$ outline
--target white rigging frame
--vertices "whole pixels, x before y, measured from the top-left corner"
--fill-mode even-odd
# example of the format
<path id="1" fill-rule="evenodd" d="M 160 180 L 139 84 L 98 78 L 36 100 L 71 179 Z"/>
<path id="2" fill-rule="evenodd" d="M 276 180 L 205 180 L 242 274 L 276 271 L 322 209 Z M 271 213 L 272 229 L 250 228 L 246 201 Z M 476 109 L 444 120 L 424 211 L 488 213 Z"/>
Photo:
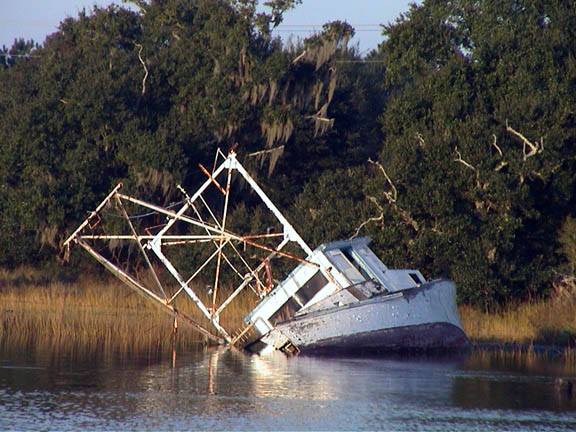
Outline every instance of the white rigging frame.
<path id="1" fill-rule="evenodd" d="M 224 158 L 223 162 L 211 173 L 199 165 L 208 178 L 191 197 L 178 185 L 185 198 L 181 207 L 176 211 L 146 202 L 121 193 L 122 183 L 118 184 L 112 191 L 82 223 L 63 244 L 68 257 L 71 243 L 79 245 L 124 283 L 161 307 L 176 319 L 189 324 L 206 336 L 220 343 L 235 343 L 250 327 L 245 328 L 235 337 L 220 325 L 220 314 L 245 288 L 250 287 L 261 299 L 271 290 L 271 281 L 264 282 L 259 274 L 263 269 L 269 274 L 269 261 L 276 256 L 303 262 L 315 267 L 321 267 L 317 264 L 282 250 L 290 243 L 296 243 L 307 258 L 312 255 L 312 251 L 292 226 L 244 168 L 237 159 L 235 153 L 230 153 L 227 157 L 218 151 L 216 158 Z M 282 227 L 282 232 L 251 235 L 238 235 L 227 229 L 232 177 L 234 172 L 238 173 L 251 187 Z M 95 242 L 113 240 L 132 241 L 136 243 L 152 276 L 153 287 L 149 286 L 102 254 L 94 246 Z M 213 253 L 186 279 L 162 250 L 164 246 L 196 243 L 212 244 L 215 248 Z M 132 221 L 141 216 L 129 216 L 125 203 L 145 208 L 153 214 L 165 216 L 168 222 L 155 234 L 148 232 L 141 234 Z M 93 227 L 101 222 L 105 207 L 115 202 L 129 230 L 128 234 L 93 233 Z M 214 279 L 210 304 L 205 304 L 197 294 L 192 284 L 213 260 L 216 260 Z M 175 299 L 184 293 L 191 299 L 203 316 L 207 318 L 216 331 L 216 336 L 175 306 Z M 218 304 L 218 294 L 224 268 L 232 270 L 241 281 L 224 300 Z M 179 289 L 172 295 L 168 294 L 153 265 L 150 257 L 156 257 L 179 285 Z M 257 265 L 249 263 L 235 243 L 242 243 L 268 254 Z M 211 209 L 203 195 L 214 192 L 214 188 L 223 196 L 224 202 L 220 212 L 216 212 Z M 179 221 L 203 230 L 205 234 L 187 234 L 171 233 Z M 234 255 L 248 271 L 244 275 L 234 265 L 224 249 L 232 249 Z M 206 222 L 199 212 L 200 207 L 207 210 L 213 222 Z M 217 179 L 225 175 L 225 188 Z M 331 280 L 329 272 L 323 268 L 319 269 Z M 280 241 L 272 246 L 262 242 Z"/>

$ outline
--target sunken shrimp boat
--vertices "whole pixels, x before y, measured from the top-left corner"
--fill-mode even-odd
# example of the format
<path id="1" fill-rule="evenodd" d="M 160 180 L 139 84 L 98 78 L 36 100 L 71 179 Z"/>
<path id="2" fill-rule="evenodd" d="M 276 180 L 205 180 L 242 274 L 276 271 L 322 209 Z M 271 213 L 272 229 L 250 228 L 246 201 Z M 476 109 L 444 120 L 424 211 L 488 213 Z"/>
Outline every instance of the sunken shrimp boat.
<path id="1" fill-rule="evenodd" d="M 370 238 L 364 237 L 326 243 L 312 250 L 241 164 L 234 153 L 226 155 L 218 151 L 211 171 L 199 165 L 206 179 L 192 195 L 178 185 L 181 201 L 167 205 L 153 204 L 122 192 L 122 184 L 118 184 L 110 193 L 71 234 L 63 244 L 65 257 L 69 257 L 71 245 L 79 246 L 130 288 L 154 303 L 172 317 L 175 329 L 182 322 L 216 343 L 232 345 L 261 355 L 279 350 L 288 354 L 380 350 L 459 350 L 469 347 L 468 338 L 462 328 L 457 311 L 455 285 L 449 280 L 427 281 L 418 270 L 390 269 L 369 248 Z M 133 253 L 117 253 L 126 248 L 139 253 L 140 267 L 119 262 L 119 257 L 131 257 Z M 252 190 L 250 211 L 244 213 L 235 200 L 247 196 L 246 185 Z M 231 321 L 229 310 L 239 311 L 238 303 L 249 306 L 243 320 Z M 264 232 L 256 233 L 250 231 L 255 214 L 267 223 Z M 247 222 L 233 221 L 243 214 Z"/>
<path id="2" fill-rule="evenodd" d="M 393 351 L 455 349 L 466 347 L 468 340 L 462 328 L 456 306 L 456 294 L 453 282 L 446 280 L 427 282 L 418 270 L 388 269 L 378 258 L 368 246 L 370 238 L 357 239 L 327 243 L 316 248 L 308 260 L 319 264 L 318 270 L 314 271 L 302 263 L 264 299 L 246 318 L 247 323 L 253 324 L 259 336 L 248 348 L 253 351 L 263 353 L 278 349 L 283 350 L 295 345 L 300 351 L 315 352 L 324 352 L 389 350 Z"/>

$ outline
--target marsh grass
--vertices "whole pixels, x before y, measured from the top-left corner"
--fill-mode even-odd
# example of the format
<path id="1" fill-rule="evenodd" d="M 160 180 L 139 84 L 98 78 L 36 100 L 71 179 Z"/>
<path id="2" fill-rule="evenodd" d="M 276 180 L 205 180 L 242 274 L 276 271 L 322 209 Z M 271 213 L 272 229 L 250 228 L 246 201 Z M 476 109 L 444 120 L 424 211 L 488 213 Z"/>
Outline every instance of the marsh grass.
<path id="1" fill-rule="evenodd" d="M 205 337 L 182 323 L 179 323 L 177 337 L 173 337 L 173 320 L 170 315 L 117 280 L 110 277 L 101 278 L 90 276 L 73 282 L 49 281 L 39 272 L 32 269 L 19 269 L 11 272 L 0 271 L 0 343 L 4 346 L 28 346 L 43 350 L 59 349 L 70 353 L 94 351 L 123 354 L 146 351 L 155 352 L 171 349 L 176 343 L 179 348 L 187 349 L 206 342 Z M 255 297 L 248 294 L 239 296 L 222 314 L 221 324 L 233 331 L 241 327 L 243 318 L 255 304 Z M 183 294 L 179 298 L 178 308 L 208 328 L 210 324 Z M 207 300 L 207 293 L 201 293 L 203 300 Z"/>
<path id="2" fill-rule="evenodd" d="M 0 343 L 4 347 L 12 345 L 60 349 L 69 351 L 126 353 L 165 351 L 175 346 L 186 349 L 207 343 L 205 337 L 180 323 L 177 337 L 173 339 L 172 318 L 159 308 L 112 277 L 89 276 L 70 282 L 49 279 L 41 272 L 26 267 L 14 271 L 0 271 Z M 547 299 L 508 305 L 495 312 L 489 313 L 470 306 L 459 307 L 463 328 L 474 342 L 509 343 L 530 346 L 539 344 L 561 346 L 565 360 L 576 364 L 576 284 L 556 286 L 553 296 Z M 242 318 L 256 305 L 256 297 L 246 290 L 222 313 L 221 324 L 232 333 L 243 327 Z M 182 295 L 178 307 L 206 327 L 211 328 L 192 302 Z M 196 289 L 199 296 L 208 304 L 208 295 L 204 289 Z M 520 349 L 517 353 L 530 360 L 530 350 Z"/>
<path id="3" fill-rule="evenodd" d="M 576 284 L 572 283 L 557 285 L 549 298 L 520 303 L 511 303 L 494 312 L 485 312 L 471 306 L 460 306 L 459 310 L 463 327 L 470 338 L 475 341 L 494 342 L 498 343 L 504 342 L 528 345 L 550 345 L 566 347 L 571 356 L 575 357 L 570 348 L 576 348 Z"/>

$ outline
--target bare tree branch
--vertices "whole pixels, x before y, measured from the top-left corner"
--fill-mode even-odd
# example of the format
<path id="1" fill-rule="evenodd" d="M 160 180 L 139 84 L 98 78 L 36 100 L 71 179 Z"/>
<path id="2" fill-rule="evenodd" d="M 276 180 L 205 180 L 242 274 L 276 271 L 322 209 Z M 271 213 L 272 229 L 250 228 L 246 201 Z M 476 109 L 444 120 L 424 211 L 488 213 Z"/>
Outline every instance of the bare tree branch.
<path id="1" fill-rule="evenodd" d="M 409 225 L 417 232 L 419 231 L 419 226 L 417 222 L 410 216 L 408 212 L 402 209 L 398 206 L 396 202 L 397 198 L 397 190 L 395 186 L 387 174 L 383 166 L 379 162 L 368 159 L 368 162 L 375 166 L 379 168 L 388 183 L 393 190 L 390 192 L 383 192 L 388 202 L 396 213 L 402 218 L 405 223 Z"/>
<path id="2" fill-rule="evenodd" d="M 254 152 L 247 154 L 247 156 L 252 157 L 260 156 L 273 153 L 279 149 L 281 149 L 283 150 L 285 146 L 283 145 L 281 145 L 281 146 L 270 149 L 263 150 Z"/>
<path id="3" fill-rule="evenodd" d="M 384 194 L 387 198 L 390 203 L 392 203 L 396 202 L 397 198 L 397 190 L 395 186 L 387 174 L 384 168 L 380 163 L 379 161 L 373 161 L 370 157 L 367 161 L 371 164 L 379 168 L 380 172 L 381 171 L 392 190 L 391 192 L 384 192 Z"/>
<path id="4" fill-rule="evenodd" d="M 508 165 L 508 163 L 504 161 L 500 161 L 496 167 L 495 166 L 494 171 L 498 172 L 499 171 L 503 168 Z"/>
<path id="5" fill-rule="evenodd" d="M 305 49 L 301 54 L 296 57 L 292 62 L 292 64 L 294 64 L 296 63 L 301 59 L 307 54 L 307 52 Z"/>
<path id="6" fill-rule="evenodd" d="M 255 157 L 260 163 L 261 168 L 267 159 L 269 163 L 268 175 L 271 176 L 278 161 L 284 151 L 285 146 L 281 145 L 270 149 L 264 150 L 259 151 L 248 154 L 249 157 Z"/>
<path id="7" fill-rule="evenodd" d="M 393 202 L 392 206 L 396 212 L 400 215 L 404 222 L 405 223 L 411 227 L 416 232 L 420 231 L 419 230 L 419 226 L 417 222 L 412 218 L 408 212 L 404 210 L 399 207 L 394 203 Z"/>
<path id="8" fill-rule="evenodd" d="M 367 198 L 377 206 L 380 211 L 380 215 L 376 217 L 372 217 L 361 223 L 358 227 L 355 232 L 350 238 L 351 239 L 352 239 L 358 236 L 362 228 L 368 224 L 372 222 L 380 221 L 383 220 L 384 216 L 384 212 L 382 207 L 378 204 L 378 202 L 376 198 L 372 196 L 367 196 Z"/>
<path id="9" fill-rule="evenodd" d="M 503 153 L 501 149 L 497 144 L 497 138 L 495 134 L 493 134 L 493 142 L 492 144 L 496 149 L 501 157 L 503 157 Z"/>
<path id="10" fill-rule="evenodd" d="M 424 139 L 421 133 L 419 132 L 416 133 L 416 138 L 417 138 L 419 142 L 421 147 L 424 148 L 426 144 Z"/>
<path id="11" fill-rule="evenodd" d="M 457 157 L 454 161 L 462 164 L 466 167 L 474 171 L 475 175 L 475 179 L 476 185 L 479 189 L 483 189 L 488 186 L 488 183 L 484 183 L 480 181 L 480 172 L 471 164 L 463 159 L 457 147 L 455 147 L 455 152 L 457 156 Z"/>
<path id="12" fill-rule="evenodd" d="M 530 157 L 538 153 L 542 152 L 544 147 L 543 144 L 543 138 L 541 137 L 539 142 L 533 143 L 527 139 L 524 135 L 510 127 L 506 119 L 506 130 L 519 138 L 523 143 L 523 160 L 526 161 Z M 525 150 L 527 146 L 531 150 L 529 151 Z"/>
<path id="13" fill-rule="evenodd" d="M 142 81 L 142 90 L 141 94 L 144 95 L 146 90 L 146 80 L 148 76 L 149 73 L 146 65 L 144 61 L 141 56 L 142 51 L 144 47 L 140 44 L 134 44 L 139 48 L 138 55 L 139 60 L 143 66 L 145 73 L 144 77 Z"/>
<path id="14" fill-rule="evenodd" d="M 500 147 L 498 146 L 497 141 L 497 137 L 494 133 L 493 136 L 493 140 L 492 145 L 496 150 L 502 159 L 497 165 L 494 169 L 494 171 L 498 172 L 499 171 L 503 168 L 508 165 L 508 161 L 507 163 L 503 158 L 504 158 L 503 153 Z"/>
<path id="15" fill-rule="evenodd" d="M 460 152 L 459 153 L 457 146 L 455 149 L 457 156 L 457 158 L 453 160 L 462 164 L 468 168 L 471 169 L 476 172 L 477 170 L 476 168 L 469 163 L 462 159 Z"/>

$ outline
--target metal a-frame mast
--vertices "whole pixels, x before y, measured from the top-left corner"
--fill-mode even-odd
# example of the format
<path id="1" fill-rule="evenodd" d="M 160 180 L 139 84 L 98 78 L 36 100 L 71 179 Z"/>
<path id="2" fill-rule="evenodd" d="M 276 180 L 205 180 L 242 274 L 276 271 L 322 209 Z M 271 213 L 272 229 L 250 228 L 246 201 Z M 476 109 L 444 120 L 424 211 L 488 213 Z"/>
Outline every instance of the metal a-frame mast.
<path id="1" fill-rule="evenodd" d="M 318 264 L 283 251 L 288 243 L 296 243 L 307 258 L 312 255 L 312 250 L 239 162 L 234 152 L 225 157 L 220 151 L 216 158 L 224 158 L 223 162 L 211 173 L 200 165 L 207 178 L 191 197 L 178 185 L 185 198 L 177 212 L 170 208 L 156 205 L 121 193 L 122 184 L 118 184 L 110 193 L 67 239 L 63 245 L 68 256 L 71 244 L 78 244 L 107 269 L 128 286 L 158 305 L 169 314 L 194 328 L 211 339 L 220 343 L 233 343 L 237 340 L 220 323 L 220 314 L 248 286 L 262 299 L 271 288 L 270 281 L 265 281 L 260 274 L 263 270 L 269 271 L 268 264 L 273 257 L 283 257 L 318 267 Z M 239 174 L 249 185 L 283 228 L 279 233 L 239 235 L 227 229 L 233 172 Z M 152 277 L 153 284 L 146 284 L 104 255 L 94 246 L 95 242 L 109 242 L 114 240 L 135 242 Z M 184 277 L 164 252 L 166 246 L 197 244 L 213 245 L 214 250 L 210 256 L 196 268 L 189 277 Z M 130 216 L 126 208 L 128 202 L 133 207 L 146 209 L 146 211 L 166 218 L 164 226 L 155 234 L 146 229 L 144 233 L 132 222 L 140 215 Z M 117 206 L 128 233 L 112 234 L 105 232 L 95 233 L 94 229 L 102 222 L 106 208 L 113 204 Z M 214 260 L 216 269 L 210 304 L 203 302 L 193 286 L 194 281 Z M 216 331 L 216 335 L 176 307 L 175 301 L 183 293 L 188 297 Z M 218 305 L 218 290 L 224 267 L 236 273 L 242 282 Z M 178 284 L 179 289 L 170 296 L 162 282 L 152 261 L 155 256 Z M 236 244 L 248 245 L 268 254 L 256 264 L 250 264 Z M 220 214 L 212 210 L 205 196 L 213 193 L 222 194 L 224 201 Z M 201 230 L 201 234 L 182 234 L 174 229 L 178 222 Z M 242 271 L 232 263 L 231 255 L 244 266 Z M 210 221 L 201 215 L 200 208 L 208 212 Z M 225 187 L 218 179 L 225 175 Z M 271 245 L 263 243 L 277 240 L 277 244 Z M 232 250 L 230 257 L 225 250 Z"/>

